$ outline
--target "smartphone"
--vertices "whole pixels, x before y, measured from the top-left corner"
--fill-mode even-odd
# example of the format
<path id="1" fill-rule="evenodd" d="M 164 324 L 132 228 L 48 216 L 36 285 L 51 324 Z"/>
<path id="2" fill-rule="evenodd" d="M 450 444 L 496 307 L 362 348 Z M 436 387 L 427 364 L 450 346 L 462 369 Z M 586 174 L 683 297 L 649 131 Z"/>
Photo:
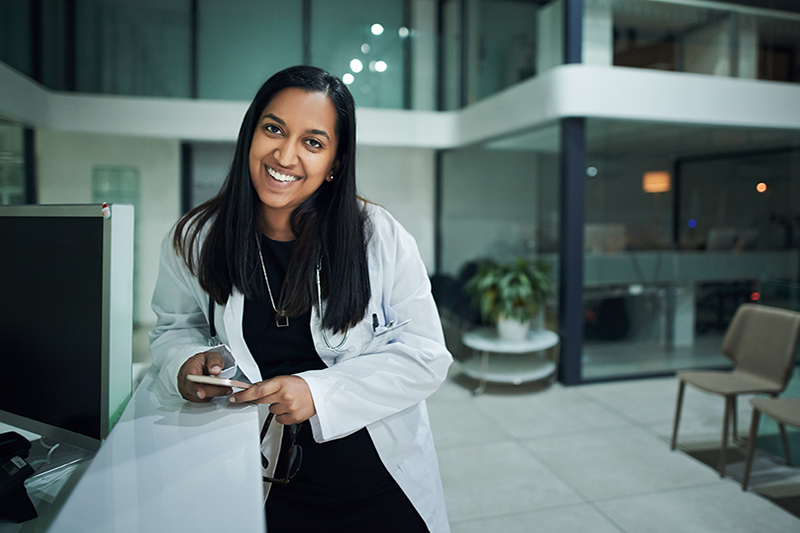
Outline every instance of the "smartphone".
<path id="1" fill-rule="evenodd" d="M 204 384 L 209 384 L 219 386 L 246 389 L 252 386 L 252 384 L 240 381 L 230 379 L 220 378 L 215 376 L 203 375 L 194 375 L 190 374 L 186 377 L 191 381 Z"/>

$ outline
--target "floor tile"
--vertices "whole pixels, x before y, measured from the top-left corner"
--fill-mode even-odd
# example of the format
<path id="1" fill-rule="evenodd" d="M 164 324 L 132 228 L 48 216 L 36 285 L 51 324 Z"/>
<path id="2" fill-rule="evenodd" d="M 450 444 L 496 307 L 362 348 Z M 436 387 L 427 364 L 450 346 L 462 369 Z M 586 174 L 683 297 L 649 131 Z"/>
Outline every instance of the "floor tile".
<path id="1" fill-rule="evenodd" d="M 672 420 L 675 410 L 678 386 L 678 381 L 674 378 L 657 378 L 634 381 L 629 381 L 595 384 L 578 387 L 577 390 L 581 395 L 599 402 L 637 422 L 644 423 L 662 422 L 666 420 Z M 689 393 L 687 390 L 687 401 Z"/>
<path id="2" fill-rule="evenodd" d="M 724 398 L 720 396 L 704 393 L 688 387 L 684 399 L 678 432 L 678 446 L 690 446 L 695 443 L 704 443 L 709 442 L 719 444 L 721 440 L 724 412 Z M 737 430 L 740 437 L 748 434 L 752 413 L 752 409 L 749 402 L 751 395 L 744 395 L 737 398 Z M 662 436 L 666 441 L 670 441 L 673 430 L 674 414 L 667 420 L 647 424 L 654 432 Z M 732 425 L 729 430 L 733 434 Z"/>
<path id="3" fill-rule="evenodd" d="M 566 387 L 555 386 L 534 394 L 501 396 L 485 395 L 476 398 L 476 406 L 480 411 L 494 419 L 511 434 L 520 439 L 525 439 L 569 433 L 590 431 L 605 428 L 629 426 L 630 422 L 617 414 Z"/>
<path id="4" fill-rule="evenodd" d="M 451 524 L 451 533 L 484 533 L 488 532 L 507 533 L 529 533 L 533 531 L 549 532 L 590 533 L 620 533 L 618 529 L 595 508 L 588 504 L 579 504 L 561 507 L 473 520 Z"/>
<path id="5" fill-rule="evenodd" d="M 626 532 L 635 533 L 659 533 L 670 532 L 693 533 L 791 533 L 800 532 L 800 520 L 765 499 L 748 492 L 742 492 L 738 486 L 725 480 L 713 484 L 680 490 L 646 494 L 638 496 L 597 502 L 597 506 Z"/>
<path id="6" fill-rule="evenodd" d="M 582 501 L 578 495 L 539 461 L 533 458 L 521 446 L 514 442 L 496 443 L 447 448 L 438 452 L 440 468 L 450 522 L 456 522 L 578 503 Z"/>
<path id="7" fill-rule="evenodd" d="M 719 478 L 714 471 L 679 451 L 671 452 L 665 443 L 640 428 L 631 427 L 611 430 L 594 431 L 578 439 L 568 436 L 563 436 L 526 441 L 525 445 L 537 456 L 591 501 L 715 482 Z"/>
<path id="8" fill-rule="evenodd" d="M 510 440 L 511 436 L 497 422 L 476 409 L 472 402 L 446 401 L 438 402 L 429 402 L 427 406 L 430 418 L 436 449 L 440 450 L 457 445 L 466 445 Z"/>

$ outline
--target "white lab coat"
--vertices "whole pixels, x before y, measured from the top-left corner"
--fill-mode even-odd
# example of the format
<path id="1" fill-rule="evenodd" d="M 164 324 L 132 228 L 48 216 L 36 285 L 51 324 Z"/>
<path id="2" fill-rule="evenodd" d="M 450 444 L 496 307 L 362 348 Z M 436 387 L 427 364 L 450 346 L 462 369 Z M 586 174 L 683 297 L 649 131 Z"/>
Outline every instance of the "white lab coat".
<path id="1" fill-rule="evenodd" d="M 317 412 L 310 420 L 315 441 L 323 442 L 346 436 L 366 426 L 384 465 L 424 519 L 432 533 L 449 532 L 444 499 L 425 401 L 444 380 L 452 358 L 445 347 L 441 325 L 426 270 L 413 237 L 381 207 L 367 204 L 372 233 L 368 247 L 368 259 L 372 294 L 364 321 L 349 331 L 341 348 L 334 350 L 343 340 L 342 334 L 328 333 L 328 343 L 323 339 L 319 314 L 312 309 L 311 331 L 316 350 L 328 368 L 299 373 L 309 386 Z M 170 234 L 162 243 L 160 268 L 152 306 L 159 320 L 150 335 L 154 364 L 159 367 L 159 378 L 170 391 L 178 395 L 177 374 L 182 364 L 193 355 L 209 350 L 209 345 L 219 342 L 227 346 L 240 370 L 253 382 L 261 381 L 260 372 L 244 340 L 242 328 L 245 297 L 235 289 L 226 306 L 215 306 L 215 324 L 219 339 L 211 339 L 207 316 L 209 298 L 172 248 L 172 238 Z M 373 331 L 373 314 L 377 314 L 379 327 Z M 270 459 L 273 469 L 277 456 Z"/>

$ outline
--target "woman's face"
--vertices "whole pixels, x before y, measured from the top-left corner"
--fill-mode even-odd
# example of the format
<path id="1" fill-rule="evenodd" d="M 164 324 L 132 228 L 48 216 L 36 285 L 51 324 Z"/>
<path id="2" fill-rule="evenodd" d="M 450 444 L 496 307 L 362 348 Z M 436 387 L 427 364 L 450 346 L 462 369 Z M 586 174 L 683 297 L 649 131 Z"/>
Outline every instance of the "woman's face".
<path id="1" fill-rule="evenodd" d="M 283 220 L 299 205 L 313 194 L 326 180 L 330 181 L 338 165 L 335 158 L 337 152 L 338 140 L 335 132 L 337 115 L 334 105 L 325 94 L 318 92 L 307 92 L 298 88 L 287 88 L 277 93 L 262 112 L 255 130 L 249 153 L 249 164 L 252 183 L 262 203 L 263 215 L 268 224 L 272 220 Z"/>

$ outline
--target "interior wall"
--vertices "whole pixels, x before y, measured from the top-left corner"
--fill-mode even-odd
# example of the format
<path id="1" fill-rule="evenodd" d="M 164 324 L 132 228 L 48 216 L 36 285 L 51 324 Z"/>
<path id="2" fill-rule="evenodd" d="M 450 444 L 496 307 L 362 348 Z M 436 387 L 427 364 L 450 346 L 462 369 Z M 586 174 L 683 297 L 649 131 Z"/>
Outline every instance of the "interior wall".
<path id="1" fill-rule="evenodd" d="M 148 139 L 144 138 L 61 132 L 40 128 L 36 132 L 36 161 L 39 180 L 38 184 L 39 204 L 68 203 L 90 203 L 92 199 L 92 169 L 96 166 L 134 166 L 140 170 L 140 208 L 135 214 L 138 237 L 138 262 L 137 309 L 135 313 L 142 324 L 154 324 L 155 316 L 150 309 L 150 301 L 155 284 L 158 268 L 160 243 L 180 215 L 180 148 L 178 140 Z"/>
<path id="2" fill-rule="evenodd" d="M 443 204 L 442 221 L 443 259 L 442 272 L 453 275 L 457 274 L 466 262 L 490 256 L 502 262 L 516 256 L 532 254 L 535 250 L 538 234 L 539 154 L 532 152 L 473 148 L 449 151 L 444 155 L 443 174 Z"/>
<path id="3" fill-rule="evenodd" d="M 415 238 L 428 271 L 432 274 L 434 266 L 434 217 L 435 151 L 431 149 L 367 147 L 361 146 L 357 152 L 357 178 L 359 194 L 387 209 Z"/>

